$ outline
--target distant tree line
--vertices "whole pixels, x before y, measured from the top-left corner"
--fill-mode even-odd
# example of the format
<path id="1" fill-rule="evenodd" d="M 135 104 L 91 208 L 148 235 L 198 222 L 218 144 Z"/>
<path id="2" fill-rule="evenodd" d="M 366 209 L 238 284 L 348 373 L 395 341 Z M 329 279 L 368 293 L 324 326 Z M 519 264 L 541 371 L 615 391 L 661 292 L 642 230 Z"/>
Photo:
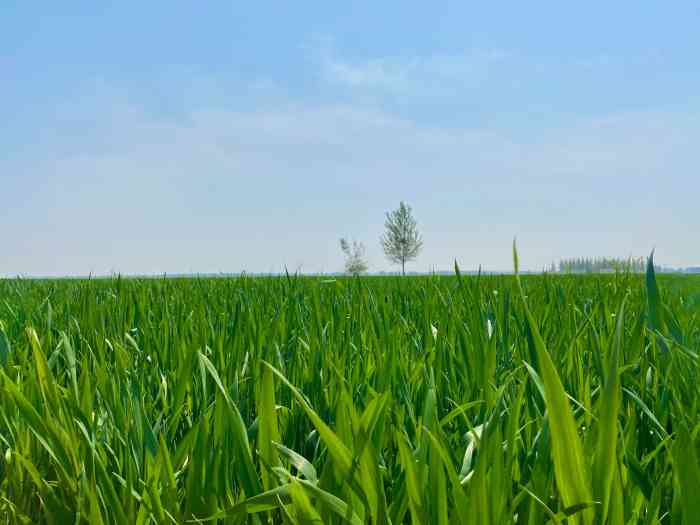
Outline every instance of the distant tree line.
<path id="1" fill-rule="evenodd" d="M 560 260 L 558 266 L 553 263 L 550 269 L 556 272 L 557 268 L 560 273 L 589 273 L 612 272 L 626 272 L 641 273 L 645 271 L 646 265 L 646 259 L 643 257 L 632 257 L 625 259 L 609 257 L 598 257 L 594 258 L 588 257 L 580 257 Z"/>

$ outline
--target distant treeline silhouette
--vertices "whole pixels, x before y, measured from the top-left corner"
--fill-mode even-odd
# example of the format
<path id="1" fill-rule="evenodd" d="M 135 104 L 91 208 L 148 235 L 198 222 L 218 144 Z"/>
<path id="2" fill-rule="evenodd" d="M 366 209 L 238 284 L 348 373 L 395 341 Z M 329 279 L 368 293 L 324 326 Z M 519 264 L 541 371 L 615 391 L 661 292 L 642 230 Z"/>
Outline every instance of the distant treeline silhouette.
<path id="1" fill-rule="evenodd" d="M 552 263 L 552 270 L 557 270 L 562 273 L 579 273 L 618 272 L 635 272 L 640 273 L 645 271 L 646 261 L 645 257 L 632 257 L 624 259 L 609 257 L 601 257 L 593 258 L 582 257 L 578 258 L 564 259 L 558 262 L 558 266 Z"/>

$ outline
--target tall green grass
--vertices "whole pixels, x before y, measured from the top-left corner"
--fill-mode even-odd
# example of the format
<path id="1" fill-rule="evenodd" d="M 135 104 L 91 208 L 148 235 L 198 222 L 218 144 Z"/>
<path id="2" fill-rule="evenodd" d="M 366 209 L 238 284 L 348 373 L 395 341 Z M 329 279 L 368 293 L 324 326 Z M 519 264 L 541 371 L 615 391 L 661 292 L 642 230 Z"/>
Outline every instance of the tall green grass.
<path id="1" fill-rule="evenodd" d="M 474 524 L 694 524 L 700 522 L 699 406 L 700 280 L 691 277 L 657 278 L 650 264 L 647 275 L 563 276 L 481 276 L 327 279 L 294 277 L 211 279 L 0 280 L 0 520 L 5 523 L 107 523 Z"/>

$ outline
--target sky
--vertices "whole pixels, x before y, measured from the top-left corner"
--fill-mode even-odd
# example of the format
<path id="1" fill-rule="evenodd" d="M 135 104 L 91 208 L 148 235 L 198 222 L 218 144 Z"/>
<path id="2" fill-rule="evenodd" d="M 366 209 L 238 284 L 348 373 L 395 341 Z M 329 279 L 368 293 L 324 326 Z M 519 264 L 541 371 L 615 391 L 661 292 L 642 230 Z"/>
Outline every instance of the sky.
<path id="1" fill-rule="evenodd" d="M 0 276 L 249 272 L 335 272 L 343 269 L 340 236 L 364 242 L 371 271 L 392 270 L 379 245 L 386 212 L 409 202 L 424 238 L 424 252 L 406 268 L 413 271 L 450 270 L 456 260 L 462 269 L 511 270 L 511 242 L 517 237 L 522 268 L 537 270 L 562 257 L 655 255 L 660 265 L 688 266 L 700 263 L 699 163 L 700 157 L 700 5 L 696 2 L 518 2 L 188 2 L 173 0 L 166 2 L 0 2 Z"/>

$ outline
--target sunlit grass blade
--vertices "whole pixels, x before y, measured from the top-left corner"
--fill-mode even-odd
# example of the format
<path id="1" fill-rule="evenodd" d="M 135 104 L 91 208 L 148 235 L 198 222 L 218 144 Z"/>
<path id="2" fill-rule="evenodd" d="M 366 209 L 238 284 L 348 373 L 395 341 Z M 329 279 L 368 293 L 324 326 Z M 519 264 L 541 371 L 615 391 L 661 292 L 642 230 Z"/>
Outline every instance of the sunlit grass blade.
<path id="1" fill-rule="evenodd" d="M 571 407 L 562 383 L 541 336 L 536 322 L 528 307 L 518 271 L 519 265 L 516 247 L 514 242 L 513 253 L 516 283 L 521 296 L 526 317 L 531 331 L 540 368 L 540 373 L 543 383 L 549 423 L 551 428 L 552 455 L 558 488 L 562 495 L 564 506 L 570 507 L 591 501 L 590 482 L 582 447 Z M 592 510 L 587 510 L 582 513 L 580 523 L 592 524 L 594 515 Z"/>
<path id="2" fill-rule="evenodd" d="M 262 491 L 260 485 L 257 473 L 254 466 L 246 429 L 245 425 L 238 409 L 231 399 L 226 391 L 216 370 L 208 358 L 203 354 L 199 352 L 199 358 L 204 367 L 213 379 L 222 397 L 226 402 L 232 417 L 231 422 L 231 426 L 233 433 L 233 442 L 236 452 L 237 459 L 241 462 L 242 469 L 240 471 L 243 485 L 247 494 L 252 496 L 258 494 Z"/>
<path id="3" fill-rule="evenodd" d="M 593 465 L 593 477 L 594 497 L 601 503 L 601 507 L 598 511 L 602 524 L 606 522 L 609 510 L 611 493 L 616 472 L 617 462 L 618 418 L 621 397 L 621 393 L 618 369 L 621 350 L 626 298 L 625 297 L 617 314 L 616 330 L 608 359 L 607 369 L 599 403 L 597 427 L 598 434 Z"/>
<path id="4" fill-rule="evenodd" d="M 378 501 L 376 493 L 371 490 L 365 490 L 361 483 L 361 473 L 353 468 L 354 458 L 351 451 L 309 405 L 299 391 L 277 370 L 268 363 L 264 362 L 264 366 L 266 366 L 290 389 L 296 400 L 319 433 L 338 471 L 338 478 L 350 483 L 357 494 L 365 499 L 371 513 L 376 517 L 378 508 Z"/>
<path id="5" fill-rule="evenodd" d="M 274 444 L 280 441 L 275 398 L 275 389 L 272 372 L 267 366 L 261 366 L 261 378 L 257 397 L 258 401 L 259 426 L 258 435 L 258 448 L 260 456 L 266 465 L 273 467 L 277 466 L 279 462 L 277 451 Z M 267 470 L 267 467 L 262 467 L 262 475 L 263 487 L 266 491 L 272 488 L 272 482 L 273 478 Z"/>

